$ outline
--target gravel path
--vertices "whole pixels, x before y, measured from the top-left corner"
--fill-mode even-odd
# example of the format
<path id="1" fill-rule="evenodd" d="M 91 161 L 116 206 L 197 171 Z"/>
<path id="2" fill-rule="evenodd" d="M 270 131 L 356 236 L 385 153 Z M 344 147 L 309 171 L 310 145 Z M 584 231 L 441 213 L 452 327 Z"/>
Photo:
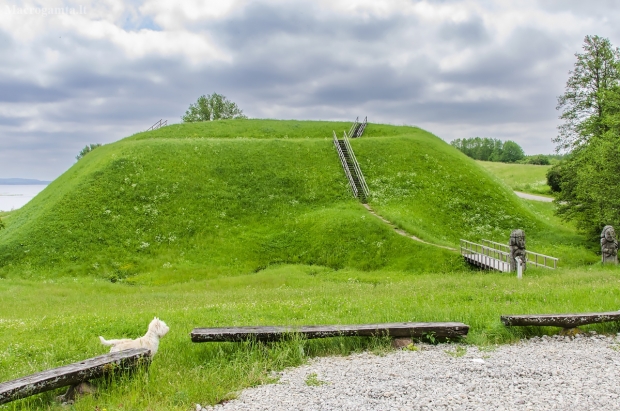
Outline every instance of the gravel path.
<path id="1" fill-rule="evenodd" d="M 545 202 L 553 202 L 553 198 L 536 195 L 521 192 L 515 191 L 514 193 L 519 197 L 526 199 Z"/>
<path id="2" fill-rule="evenodd" d="M 208 409 L 221 411 L 230 410 L 502 410 L 620 410 L 620 338 L 590 334 L 573 338 L 561 336 L 536 338 L 516 344 L 499 346 L 492 350 L 480 350 L 476 347 L 451 344 L 431 345 L 418 345 L 419 351 L 396 351 L 382 357 L 366 353 L 343 357 L 314 358 L 309 364 L 283 372 L 278 383 L 261 386 L 243 391 L 237 399 Z"/>

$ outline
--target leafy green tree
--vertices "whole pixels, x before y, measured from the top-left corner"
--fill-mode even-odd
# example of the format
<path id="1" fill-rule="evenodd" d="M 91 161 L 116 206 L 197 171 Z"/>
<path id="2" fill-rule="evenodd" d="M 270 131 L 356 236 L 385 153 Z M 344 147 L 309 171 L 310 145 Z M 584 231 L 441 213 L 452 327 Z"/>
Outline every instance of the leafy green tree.
<path id="1" fill-rule="evenodd" d="M 503 143 L 497 139 L 475 137 L 473 138 L 457 139 L 452 141 L 450 144 L 471 158 L 484 161 L 500 161 L 502 151 Z"/>
<path id="2" fill-rule="evenodd" d="M 502 152 L 500 159 L 503 162 L 511 163 L 516 162 L 524 158 L 525 156 L 523 149 L 514 141 L 509 140 L 504 142 Z"/>
<path id="3" fill-rule="evenodd" d="M 101 146 L 101 144 L 97 143 L 94 144 L 86 145 L 80 152 L 76 157 L 77 160 L 79 160 L 85 156 L 87 154 L 93 150 Z"/>
<path id="4" fill-rule="evenodd" d="M 565 94 L 558 98 L 558 109 L 563 110 L 561 118 L 565 121 L 559 128 L 559 135 L 554 141 L 559 144 L 558 150 L 570 150 L 571 154 L 561 165 L 559 178 L 561 190 L 556 197 L 557 213 L 565 219 L 574 221 L 579 229 L 595 240 L 604 226 L 608 224 L 615 225 L 620 224 L 620 186 L 616 183 L 620 170 L 620 51 L 612 46 L 609 40 L 595 36 L 587 36 L 584 43 L 584 53 L 576 55 L 577 61 L 568 81 Z"/>
<path id="5" fill-rule="evenodd" d="M 613 47 L 608 39 L 597 36 L 585 36 L 583 48 L 584 53 L 576 53 L 577 60 L 566 84 L 565 93 L 558 97 L 557 109 L 561 111 L 560 119 L 564 122 L 559 127 L 559 134 L 553 141 L 558 144 L 558 150 L 572 150 L 581 145 L 586 144 L 594 136 L 601 136 L 606 130 L 603 120 L 605 104 L 604 100 L 605 92 L 617 84 L 620 77 L 620 69 L 617 64 L 620 59 L 620 50 Z"/>
<path id="6" fill-rule="evenodd" d="M 592 137 L 587 144 L 575 149 L 570 157 L 562 163 L 560 182 L 561 190 L 557 197 L 558 207 L 558 214 L 566 219 L 575 221 L 578 228 L 585 233 L 594 241 L 600 233 L 601 228 L 608 224 L 616 226 L 620 225 L 620 187 L 617 183 L 617 178 L 620 174 L 620 90 L 617 86 L 605 92 L 605 105 L 602 123 L 606 130 L 604 134 Z"/>
<path id="7" fill-rule="evenodd" d="M 203 95 L 199 97 L 196 103 L 191 104 L 182 119 L 185 122 L 193 122 L 210 121 L 222 119 L 230 119 L 247 118 L 237 104 L 229 100 L 225 96 L 215 93 L 208 95 Z"/>

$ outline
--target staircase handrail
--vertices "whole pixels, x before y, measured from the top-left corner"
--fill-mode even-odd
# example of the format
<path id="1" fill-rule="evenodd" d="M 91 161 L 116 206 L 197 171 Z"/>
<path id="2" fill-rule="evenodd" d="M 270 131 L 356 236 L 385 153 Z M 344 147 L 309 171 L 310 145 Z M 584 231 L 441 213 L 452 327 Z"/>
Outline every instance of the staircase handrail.
<path id="1" fill-rule="evenodd" d="M 158 121 L 146 130 L 146 131 L 150 131 L 155 130 L 162 127 L 167 125 L 167 120 L 160 119 L 159 121 Z"/>
<path id="2" fill-rule="evenodd" d="M 346 131 L 344 131 L 343 139 L 346 147 L 349 153 L 355 170 L 357 174 L 365 197 L 369 197 L 369 190 L 364 177 L 360 168 L 354 152 L 349 143 Z"/>
<path id="3" fill-rule="evenodd" d="M 354 197 L 358 198 L 358 193 L 357 188 L 352 177 L 347 164 L 346 159 L 338 141 L 335 131 L 333 131 L 333 141 L 336 148 L 342 165 L 348 180 L 349 180 L 349 184 L 353 193 Z"/>
<path id="4" fill-rule="evenodd" d="M 367 124 L 367 116 L 366 116 L 363 123 L 360 126 L 357 132 L 355 137 L 361 137 L 364 131 Z"/>
<path id="5" fill-rule="evenodd" d="M 359 117 L 356 117 L 356 119 L 353 124 L 349 130 L 349 135 L 353 135 L 351 134 L 354 133 L 358 124 Z"/>

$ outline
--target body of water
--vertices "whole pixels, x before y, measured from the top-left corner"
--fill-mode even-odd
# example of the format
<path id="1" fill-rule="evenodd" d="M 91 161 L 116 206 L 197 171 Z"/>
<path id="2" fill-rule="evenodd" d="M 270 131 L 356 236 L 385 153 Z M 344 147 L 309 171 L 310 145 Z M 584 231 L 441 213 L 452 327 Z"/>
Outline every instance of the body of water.
<path id="1" fill-rule="evenodd" d="M 9 211 L 20 208 L 34 197 L 47 186 L 45 185 L 0 185 L 0 211 Z"/>

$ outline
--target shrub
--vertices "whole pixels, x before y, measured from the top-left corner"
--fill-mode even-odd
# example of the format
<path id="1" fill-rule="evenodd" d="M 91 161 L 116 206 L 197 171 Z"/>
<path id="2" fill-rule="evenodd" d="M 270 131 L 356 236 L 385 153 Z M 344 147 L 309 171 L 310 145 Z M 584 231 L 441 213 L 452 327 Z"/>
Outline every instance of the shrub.
<path id="1" fill-rule="evenodd" d="M 552 192 L 561 192 L 561 163 L 555 165 L 548 170 L 546 176 L 547 180 L 547 184 L 551 189 Z"/>
<path id="2" fill-rule="evenodd" d="M 100 147 L 102 145 L 98 143 L 96 143 L 94 144 L 86 145 L 80 152 L 76 157 L 77 160 L 79 160 L 85 156 L 87 154 L 96 148 Z"/>

